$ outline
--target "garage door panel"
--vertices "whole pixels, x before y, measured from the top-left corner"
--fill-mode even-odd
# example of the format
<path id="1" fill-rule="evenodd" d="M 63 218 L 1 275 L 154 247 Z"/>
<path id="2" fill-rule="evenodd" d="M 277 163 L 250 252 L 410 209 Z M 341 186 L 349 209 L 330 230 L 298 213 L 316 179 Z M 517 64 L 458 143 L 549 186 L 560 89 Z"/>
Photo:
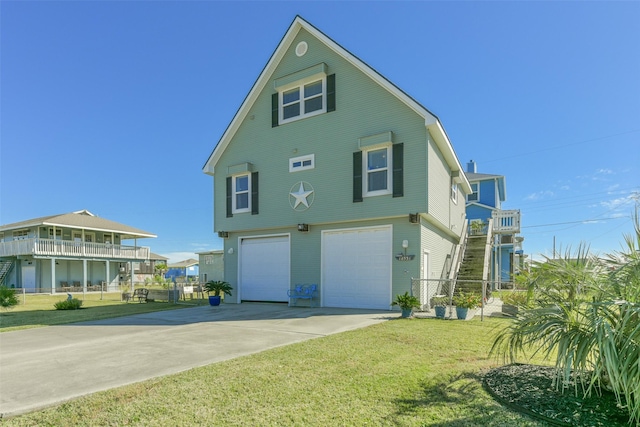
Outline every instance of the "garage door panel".
<path id="1" fill-rule="evenodd" d="M 242 300 L 284 302 L 288 301 L 286 292 L 289 288 L 290 281 L 289 276 L 289 240 L 287 236 L 243 239 L 241 243 L 241 296 Z"/>
<path id="2" fill-rule="evenodd" d="M 323 305 L 330 307 L 374 308 L 383 309 L 389 309 L 391 289 L 391 227 L 373 229 L 347 230 L 342 231 L 328 232 L 323 235 Z"/>

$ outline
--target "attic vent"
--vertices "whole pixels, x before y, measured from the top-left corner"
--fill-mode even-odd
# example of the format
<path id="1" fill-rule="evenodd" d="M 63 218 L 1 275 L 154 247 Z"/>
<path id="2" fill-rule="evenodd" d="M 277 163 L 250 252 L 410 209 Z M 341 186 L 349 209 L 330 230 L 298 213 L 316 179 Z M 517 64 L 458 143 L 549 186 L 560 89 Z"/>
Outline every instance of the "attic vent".
<path id="1" fill-rule="evenodd" d="M 305 42 L 303 41 L 298 43 L 295 49 L 295 52 L 298 57 L 301 57 L 306 54 L 308 49 L 308 44 Z"/>

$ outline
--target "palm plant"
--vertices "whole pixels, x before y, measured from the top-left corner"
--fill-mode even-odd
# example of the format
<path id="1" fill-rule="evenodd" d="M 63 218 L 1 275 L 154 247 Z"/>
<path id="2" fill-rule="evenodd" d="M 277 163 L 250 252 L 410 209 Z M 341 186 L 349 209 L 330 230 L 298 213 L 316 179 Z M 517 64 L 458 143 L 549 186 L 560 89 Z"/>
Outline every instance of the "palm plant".
<path id="1" fill-rule="evenodd" d="M 579 393 L 578 384 L 582 385 L 582 392 L 588 394 L 601 388 L 609 389 L 615 393 L 618 403 L 628 409 L 631 422 L 640 422 L 640 222 L 636 211 L 635 220 L 635 236 L 625 236 L 626 246 L 623 251 L 609 256 L 607 260 L 600 260 L 590 255 L 588 249 L 581 246 L 573 257 L 568 251 L 562 259 L 548 259 L 544 262 L 535 264 L 529 277 L 529 290 L 535 294 L 536 305 L 532 308 L 522 310 L 509 325 L 499 332 L 490 352 L 514 361 L 528 350 L 533 350 L 533 354 L 540 352 L 549 359 L 556 353 L 555 364 L 557 373 L 556 386 L 564 389 L 571 378 L 577 379 L 575 392 Z"/>

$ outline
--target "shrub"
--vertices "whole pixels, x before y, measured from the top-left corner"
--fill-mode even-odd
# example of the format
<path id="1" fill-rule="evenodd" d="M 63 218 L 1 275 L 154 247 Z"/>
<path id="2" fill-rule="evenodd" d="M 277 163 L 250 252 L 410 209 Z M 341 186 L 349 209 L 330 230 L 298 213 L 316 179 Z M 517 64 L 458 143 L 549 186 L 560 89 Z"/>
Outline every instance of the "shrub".
<path id="1" fill-rule="evenodd" d="M 529 300 L 527 292 L 519 291 L 510 292 L 501 294 L 500 298 L 504 304 L 512 305 L 522 307 L 527 307 Z"/>
<path id="2" fill-rule="evenodd" d="M 72 310 L 79 309 L 82 305 L 83 301 L 80 300 L 76 298 L 71 298 L 73 299 L 69 299 L 61 301 L 55 303 L 54 306 L 57 310 Z"/>
<path id="3" fill-rule="evenodd" d="M 533 265 L 531 288 L 536 294 L 536 305 L 523 310 L 496 337 L 491 352 L 515 361 L 520 354 L 532 349 L 550 358 L 555 356 L 556 386 L 564 390 L 573 378 L 577 378 L 585 396 L 602 388 L 613 390 L 619 406 L 626 408 L 630 417 L 630 424 L 640 423 L 640 221 L 636 210 L 634 229 L 636 234 L 625 236 L 626 247 L 623 251 L 610 255 L 607 262 L 593 256 L 582 246 L 575 255 L 568 252 L 564 258 L 549 259 Z M 580 392 L 577 384 L 574 392 Z"/>
<path id="4" fill-rule="evenodd" d="M 0 286 L 0 307 L 6 310 L 12 308 L 19 303 L 19 302 L 15 294 L 15 289 L 10 289 L 5 286 Z"/>

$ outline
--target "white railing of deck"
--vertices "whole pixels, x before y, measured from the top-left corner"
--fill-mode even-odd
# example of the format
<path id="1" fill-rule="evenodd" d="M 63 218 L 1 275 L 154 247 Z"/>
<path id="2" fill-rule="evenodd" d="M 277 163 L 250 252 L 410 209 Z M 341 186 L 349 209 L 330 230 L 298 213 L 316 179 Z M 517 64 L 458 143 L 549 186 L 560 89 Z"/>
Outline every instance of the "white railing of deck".
<path id="1" fill-rule="evenodd" d="M 493 232 L 498 234 L 503 233 L 520 233 L 520 210 L 495 210 L 492 212 L 493 226 Z"/>
<path id="2" fill-rule="evenodd" d="M 149 258 L 150 249 L 148 247 L 126 246 L 121 245 L 85 242 L 79 242 L 37 238 L 18 240 L 6 242 L 0 242 L 0 256 L 14 256 L 27 255 L 61 257 L 83 257 L 144 260 Z"/>

